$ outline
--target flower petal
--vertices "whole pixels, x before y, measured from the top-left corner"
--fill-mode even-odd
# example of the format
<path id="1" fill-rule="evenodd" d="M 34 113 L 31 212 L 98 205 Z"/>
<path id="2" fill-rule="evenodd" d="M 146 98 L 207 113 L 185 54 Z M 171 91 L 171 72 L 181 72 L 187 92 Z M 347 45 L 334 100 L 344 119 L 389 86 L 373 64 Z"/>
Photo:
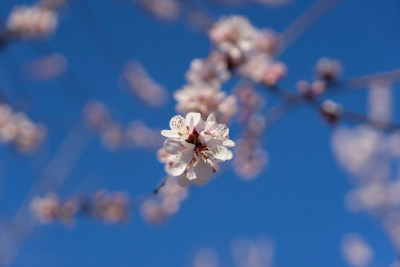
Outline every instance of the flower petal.
<path id="1" fill-rule="evenodd" d="M 231 151 L 228 148 L 221 146 L 220 145 L 214 153 L 214 158 L 217 159 L 224 161 L 232 159 L 233 155 Z"/>
<path id="2" fill-rule="evenodd" d="M 194 170 L 196 177 L 196 179 L 204 180 L 208 180 L 210 177 L 212 173 L 212 169 L 211 165 L 206 163 L 204 160 L 200 159 L 199 160 L 195 166 L 194 165 Z"/>
<path id="3" fill-rule="evenodd" d="M 184 163 L 178 160 L 177 160 L 171 164 L 167 163 L 165 167 L 165 170 L 169 175 L 174 176 L 179 176 L 183 174 L 186 168 L 187 164 Z"/>
<path id="4" fill-rule="evenodd" d="M 170 126 L 171 130 L 173 130 L 177 132 L 180 132 L 186 128 L 186 125 L 185 120 L 182 116 L 178 115 L 176 116 L 174 116 L 170 121 Z"/>
<path id="5" fill-rule="evenodd" d="M 178 133 L 178 132 L 171 130 L 165 130 L 161 131 L 161 134 L 166 137 L 171 138 L 178 138 L 180 137 Z"/>
<path id="6" fill-rule="evenodd" d="M 201 115 L 202 114 L 198 113 L 191 112 L 187 114 L 186 119 L 186 125 L 189 126 L 190 130 L 193 130 L 202 119 L 201 120 Z"/>
<path id="7" fill-rule="evenodd" d="M 172 139 L 166 139 L 164 143 L 164 147 L 165 151 L 171 154 L 177 154 L 181 152 L 181 151 L 185 149 L 185 148 L 181 141 L 176 140 Z"/>
<path id="8" fill-rule="evenodd" d="M 181 153 L 181 160 L 186 163 L 189 164 L 192 160 L 193 158 L 195 145 L 191 144 L 185 144 L 188 146 L 182 150 Z"/>
<path id="9" fill-rule="evenodd" d="M 235 142 L 229 139 L 225 140 L 222 142 L 223 147 L 224 146 L 227 147 L 231 147 L 235 146 Z"/>

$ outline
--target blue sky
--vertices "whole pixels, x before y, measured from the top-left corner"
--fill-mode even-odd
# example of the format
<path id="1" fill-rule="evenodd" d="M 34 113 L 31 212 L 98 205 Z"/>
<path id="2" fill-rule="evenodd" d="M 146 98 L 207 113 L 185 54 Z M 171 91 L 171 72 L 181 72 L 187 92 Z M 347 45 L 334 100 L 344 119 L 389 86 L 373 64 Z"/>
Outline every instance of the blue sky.
<path id="1" fill-rule="evenodd" d="M 270 156 L 269 168 L 252 182 L 242 182 L 229 169 L 205 187 L 193 188 L 189 197 L 178 214 L 159 228 L 146 225 L 135 211 L 131 222 L 125 225 L 111 226 L 83 218 L 78 220 L 74 229 L 68 229 L 59 224 L 37 227 L 25 243 L 13 266 L 174 266 L 190 266 L 190 259 L 197 248 L 212 247 L 220 254 L 222 266 L 231 266 L 230 243 L 237 238 L 244 236 L 251 238 L 266 236 L 273 240 L 276 248 L 275 262 L 277 266 L 346 266 L 340 255 L 339 244 L 343 235 L 350 232 L 359 232 L 375 250 L 376 259 L 373 266 L 387 266 L 396 258 L 379 224 L 370 217 L 362 214 L 352 214 L 344 207 L 343 198 L 352 187 L 344 171 L 337 165 L 330 146 L 332 128 L 322 122 L 314 111 L 304 108 L 290 114 L 275 124 L 265 135 L 265 146 Z M 399 68 L 400 56 L 400 1 L 346 0 L 312 27 L 281 56 L 289 69 L 289 76 L 282 84 L 285 89 L 294 90 L 294 84 L 300 79 L 311 79 L 313 66 L 319 57 L 326 56 L 340 59 L 344 66 L 344 79 Z M 38 42 L 12 44 L 0 53 L 0 84 L 15 108 L 27 111 L 34 120 L 46 123 L 50 137 L 32 157 L 21 156 L 8 147 L 0 147 L 1 158 L 0 167 L 0 211 L 2 224 L 7 223 L 23 200 L 31 185 L 38 180 L 42 170 L 79 118 L 83 99 L 63 88 L 58 81 L 34 82 L 25 79 L 20 71 L 23 63 L 45 54 L 46 48 Z M 206 56 L 211 46 L 206 36 L 189 28 L 183 19 L 168 24 L 157 21 L 128 1 L 115 2 L 111 1 L 86 0 L 104 30 L 114 41 L 125 60 L 138 60 L 145 66 L 149 73 L 171 93 L 185 84 L 184 75 L 192 59 Z M 59 29 L 49 42 L 51 49 L 65 55 L 73 72 L 84 90 L 84 94 L 107 104 L 114 118 L 124 123 L 134 119 L 144 120 L 151 127 L 167 128 L 169 120 L 175 114 L 174 107 L 175 103 L 171 96 L 167 105 L 158 109 L 148 107 L 133 98 L 119 86 L 119 76 L 122 66 L 118 60 L 110 62 L 87 33 L 77 13 L 82 12 L 77 0 L 63 12 Z M 63 196 L 94 192 L 99 189 L 114 191 L 125 190 L 132 196 L 152 191 L 164 175 L 162 164 L 158 163 L 153 152 L 140 150 L 109 151 L 102 146 L 96 136 L 89 136 L 86 150 L 58 192 Z M 217 16 L 225 14 L 242 14 L 248 16 L 254 25 L 280 31 L 315 1 L 309 0 L 294 0 L 288 6 L 269 9 L 255 4 L 238 8 L 212 7 L 209 12 Z M 366 112 L 366 95 L 364 91 L 344 93 L 335 98 L 352 111 Z M 20 0 L 2 0 L 0 4 L 0 16 L 6 17 L 13 5 L 29 2 Z M 266 95 L 268 104 L 277 103 L 273 97 Z"/>

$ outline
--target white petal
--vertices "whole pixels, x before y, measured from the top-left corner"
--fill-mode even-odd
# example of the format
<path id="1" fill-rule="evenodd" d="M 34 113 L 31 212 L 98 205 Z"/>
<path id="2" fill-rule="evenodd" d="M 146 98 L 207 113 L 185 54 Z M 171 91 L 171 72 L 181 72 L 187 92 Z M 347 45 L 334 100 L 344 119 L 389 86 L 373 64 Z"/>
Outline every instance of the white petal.
<path id="1" fill-rule="evenodd" d="M 201 115 L 202 114 L 198 113 L 191 112 L 187 114 L 186 119 L 186 125 L 189 126 L 189 127 L 192 131 L 202 119 L 201 120 Z"/>
<path id="2" fill-rule="evenodd" d="M 229 139 L 225 140 L 224 140 L 222 144 L 223 144 L 223 146 L 227 147 L 231 147 L 235 146 L 235 142 Z"/>
<path id="3" fill-rule="evenodd" d="M 185 120 L 182 116 L 178 115 L 176 116 L 174 116 L 170 121 L 170 127 L 171 129 L 176 131 L 177 132 L 182 132 L 180 131 L 185 130 L 186 126 Z"/>
<path id="4" fill-rule="evenodd" d="M 214 114 L 210 114 L 207 119 L 206 122 L 206 123 L 209 122 L 216 122 L 216 116 L 215 118 Z"/>
<path id="5" fill-rule="evenodd" d="M 181 152 L 181 151 L 185 149 L 185 148 L 181 141 L 179 141 L 172 139 L 166 139 L 164 143 L 164 147 L 165 151 L 171 154 L 177 154 Z"/>
<path id="6" fill-rule="evenodd" d="M 194 171 L 194 167 L 192 163 L 191 165 L 188 165 L 187 170 L 187 178 L 190 180 L 196 179 L 196 175 Z"/>
<path id="7" fill-rule="evenodd" d="M 202 133 L 200 135 L 200 142 L 204 145 L 209 146 L 213 146 L 211 145 L 216 142 L 213 142 L 214 138 L 212 136 Z"/>
<path id="8" fill-rule="evenodd" d="M 225 124 L 218 124 L 218 126 L 216 130 L 216 136 L 219 138 L 228 138 L 229 136 L 229 130 Z"/>
<path id="9" fill-rule="evenodd" d="M 231 151 L 228 148 L 221 146 L 220 145 L 214 153 L 214 158 L 217 159 L 218 159 L 223 161 L 232 159 L 233 155 Z"/>
<path id="10" fill-rule="evenodd" d="M 196 177 L 196 179 L 204 180 L 208 180 L 212 173 L 212 169 L 211 165 L 206 163 L 204 160 L 200 159 L 196 165 L 194 166 L 194 170 Z"/>
<path id="11" fill-rule="evenodd" d="M 166 137 L 171 138 L 178 138 L 180 137 L 178 133 L 178 132 L 171 130 L 165 130 L 161 131 L 161 134 Z"/>
<path id="12" fill-rule="evenodd" d="M 196 185 L 201 186 L 205 185 L 208 181 L 208 179 L 195 179 L 190 181 L 192 182 L 192 183 Z"/>
<path id="13" fill-rule="evenodd" d="M 186 168 L 187 164 L 184 163 L 180 161 L 176 161 L 171 165 L 167 163 L 165 167 L 165 171 L 170 175 L 175 176 L 179 176 L 183 174 Z"/>
<path id="14" fill-rule="evenodd" d="M 189 164 L 192 160 L 193 158 L 195 145 L 191 144 L 185 144 L 188 146 L 181 151 L 181 160 L 186 163 Z"/>
<path id="15" fill-rule="evenodd" d="M 184 187 L 188 187 L 190 185 L 190 181 L 188 179 L 185 175 L 179 175 L 181 176 L 177 177 L 177 182 L 180 186 Z"/>

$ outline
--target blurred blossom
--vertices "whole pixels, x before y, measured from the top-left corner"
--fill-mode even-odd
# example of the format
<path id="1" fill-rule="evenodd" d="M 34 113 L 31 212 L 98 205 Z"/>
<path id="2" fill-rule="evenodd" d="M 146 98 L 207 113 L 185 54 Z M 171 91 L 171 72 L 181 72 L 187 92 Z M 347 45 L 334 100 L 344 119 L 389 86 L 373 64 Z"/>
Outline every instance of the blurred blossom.
<path id="1" fill-rule="evenodd" d="M 9 105 L 2 103 L 4 104 L 0 104 L 0 143 L 8 143 L 13 145 L 21 152 L 25 153 L 30 152 L 36 148 L 40 144 L 44 138 L 45 134 L 45 129 L 43 125 L 36 124 L 29 119 L 25 114 L 13 111 Z"/>
<path id="2" fill-rule="evenodd" d="M 178 113 L 185 114 L 192 112 L 197 112 L 201 114 L 203 119 L 205 119 L 211 114 L 213 114 L 219 122 L 228 123 L 237 111 L 237 98 L 233 95 L 228 96 L 225 92 L 205 84 L 195 84 L 191 85 L 187 85 L 182 89 L 175 92 L 174 97 L 177 102 L 176 109 Z"/>
<path id="3" fill-rule="evenodd" d="M 343 109 L 341 105 L 331 100 L 326 100 L 324 101 L 323 101 L 321 106 L 320 109 L 321 114 L 325 121 L 329 123 L 335 123 L 339 120 L 342 113 Z"/>
<path id="4" fill-rule="evenodd" d="M 175 0 L 135 0 L 133 1 L 140 5 L 144 8 L 151 14 L 159 19 L 164 20 L 172 20 L 177 18 L 181 9 L 179 1 Z"/>
<path id="5" fill-rule="evenodd" d="M 356 234 L 349 234 L 342 238 L 341 247 L 342 255 L 348 264 L 354 267 L 365 267 L 370 265 L 374 257 L 374 253 L 370 246 L 366 242 L 360 235 Z"/>
<path id="6" fill-rule="evenodd" d="M 111 224 L 124 222 L 127 220 L 129 213 L 129 199 L 125 194 L 120 192 L 111 194 L 99 190 L 94 197 L 88 198 L 84 197 L 79 198 L 75 198 L 61 202 L 57 195 L 49 194 L 42 198 L 37 197 L 32 200 L 30 206 L 33 213 L 42 223 L 51 223 L 56 221 L 67 222 L 73 221 L 78 214 L 80 214 L 106 222 Z"/>
<path id="7" fill-rule="evenodd" d="M 193 263 L 192 266 L 195 267 L 218 267 L 219 265 L 219 258 L 217 253 L 215 250 L 208 248 L 203 248 L 196 252 L 193 259 Z"/>
<path id="8" fill-rule="evenodd" d="M 85 120 L 89 126 L 94 128 L 98 130 L 102 130 L 106 128 L 108 123 L 109 123 L 110 119 L 109 111 L 107 107 L 99 101 L 91 100 L 86 103 L 83 110 L 83 115 Z"/>
<path id="9" fill-rule="evenodd" d="M 232 255 L 235 262 L 235 266 L 240 267 L 271 267 L 273 263 L 274 249 L 273 245 L 268 240 L 264 239 L 255 240 L 243 239 L 238 239 L 233 242 L 231 248 Z"/>
<path id="10" fill-rule="evenodd" d="M 162 204 L 163 203 L 158 200 L 154 199 L 147 199 L 142 203 L 141 208 L 141 214 L 144 220 L 152 224 L 159 224 L 165 221 L 168 217 L 168 215 L 163 208 Z"/>
<path id="11" fill-rule="evenodd" d="M 212 27 L 209 33 L 211 41 L 215 44 L 220 51 L 228 54 L 228 55 L 234 62 L 238 62 L 243 59 L 245 53 L 249 51 L 253 48 L 253 38 L 256 30 L 250 23 L 247 18 L 240 16 L 227 16 L 229 17 L 224 17 Z"/>
<path id="12" fill-rule="evenodd" d="M 68 201 L 64 203 L 60 203 L 58 197 L 53 194 L 49 194 L 42 198 L 37 197 L 32 200 L 30 204 L 30 207 L 36 218 L 42 223 L 51 223 L 57 220 L 59 221 L 66 222 L 72 221 L 74 217 L 78 210 L 78 206 L 76 202 L 72 201 Z"/>
<path id="13" fill-rule="evenodd" d="M 370 89 L 368 91 L 368 100 L 369 116 L 375 119 L 385 121 L 390 121 L 392 118 L 392 101 L 393 97 L 391 89 L 388 85 L 383 82 L 376 81 L 372 84 Z"/>
<path id="14" fill-rule="evenodd" d="M 55 29 L 58 23 L 58 18 L 57 13 L 51 10 L 37 6 L 27 7 L 29 6 L 16 6 L 11 12 L 8 18 L 7 23 L 7 30 L 18 37 L 25 39 L 42 38 L 46 37 L 52 33 Z"/>
<path id="15" fill-rule="evenodd" d="M 367 172 L 370 173 L 370 166 L 374 165 L 376 164 L 371 164 L 374 160 L 375 153 L 376 153 L 381 145 L 381 136 L 378 131 L 372 129 L 364 126 L 360 126 L 354 129 L 342 127 L 335 131 L 332 141 L 332 146 L 338 161 L 349 172 L 356 175 L 361 175 Z"/>
<path id="16" fill-rule="evenodd" d="M 141 207 L 141 212 L 142 216 L 147 222 L 155 224 L 159 224 L 163 222 L 171 216 L 179 211 L 181 204 L 188 196 L 188 188 L 180 186 L 176 177 L 167 177 L 164 183 L 157 191 L 157 198 L 149 198 L 144 201 Z"/>
<path id="17" fill-rule="evenodd" d="M 272 86 L 276 84 L 286 76 L 287 70 L 285 64 L 276 60 L 273 55 L 277 47 L 277 35 L 272 31 L 268 29 L 256 29 L 244 16 L 228 16 L 220 19 L 211 29 L 209 33 L 210 38 L 220 52 L 227 55 L 227 61 L 230 68 L 238 67 L 238 72 L 245 77 L 254 81 L 264 84 L 268 86 Z"/>
<path id="18" fill-rule="evenodd" d="M 205 122 L 201 117 L 201 113 L 187 113 L 186 119 L 179 115 L 173 117 L 170 121 L 170 126 L 171 130 L 164 130 L 160 133 L 168 139 L 164 143 L 164 150 L 171 155 L 165 161 L 165 170 L 169 175 L 177 177 L 182 176 L 192 183 L 199 185 L 203 185 L 207 183 L 212 174 L 218 171 L 218 163 L 232 159 L 233 155 L 229 148 L 233 147 L 235 143 L 229 139 L 229 130 L 225 124 L 218 124 L 214 115 L 210 114 Z"/>
<path id="19" fill-rule="evenodd" d="M 65 58 L 60 54 L 52 54 L 30 62 L 26 66 L 26 70 L 29 76 L 36 80 L 44 80 L 53 79 L 59 76 L 66 70 L 67 66 L 67 62 Z"/>
<path id="20" fill-rule="evenodd" d="M 156 131 L 149 128 L 141 121 L 131 121 L 128 125 L 125 131 L 124 137 L 126 142 L 128 146 L 154 149 L 159 148 L 163 143 L 163 138 L 159 135 L 159 131 Z"/>
<path id="21" fill-rule="evenodd" d="M 101 140 L 104 145 L 108 148 L 113 150 L 121 147 L 123 140 L 123 130 L 120 124 L 116 122 L 113 122 L 108 124 L 106 128 L 101 133 Z"/>
<path id="22" fill-rule="evenodd" d="M 282 62 L 278 62 L 274 60 L 271 56 L 261 53 L 257 53 L 252 55 L 239 67 L 238 72 L 245 77 L 257 82 L 264 84 L 268 86 L 272 86 L 276 84 L 286 76 L 287 72 L 287 68 Z"/>
<path id="23" fill-rule="evenodd" d="M 241 86 L 235 90 L 235 94 L 238 96 L 240 108 L 239 113 L 239 120 L 243 125 L 243 130 L 240 139 L 237 140 L 237 144 L 234 153 L 234 164 L 233 164 L 235 172 L 239 178 L 248 181 L 255 179 L 265 168 L 268 162 L 268 153 L 263 149 L 261 140 L 266 126 L 265 118 L 259 113 L 265 104 L 263 99 L 252 87 L 246 86 Z"/>
<path id="24" fill-rule="evenodd" d="M 164 104 L 167 100 L 167 93 L 166 89 L 153 80 L 144 68 L 139 62 L 134 62 L 127 64 L 124 68 L 122 76 L 124 83 L 129 89 L 132 93 L 149 106 L 158 107 Z"/>
<path id="25" fill-rule="evenodd" d="M 342 67 L 341 63 L 337 60 L 328 58 L 322 58 L 320 59 L 319 59 L 316 65 L 315 70 L 317 79 L 328 81 L 334 81 L 338 79 L 342 72 Z"/>
<path id="26" fill-rule="evenodd" d="M 273 31 L 269 29 L 261 29 L 256 32 L 253 37 L 254 47 L 256 51 L 263 52 L 267 54 L 271 55 L 276 51 L 278 44 L 278 35 Z"/>
<path id="27" fill-rule="evenodd" d="M 356 187 L 346 195 L 345 203 L 350 210 L 356 212 L 363 211 L 373 216 L 381 222 L 394 247 L 398 250 L 400 249 L 400 215 L 399 211 L 400 203 L 400 179 L 393 174 L 394 165 L 398 168 L 400 139 L 397 138 L 398 133 L 384 133 L 361 124 L 353 129 L 345 128 L 340 128 L 334 133 L 332 141 L 333 149 L 337 158 L 339 163 L 351 174 Z M 351 261 L 355 262 L 352 266 L 365 266 L 369 265 L 355 256 Z M 353 253 L 356 254 L 359 250 L 364 251 L 360 249 Z"/>
<path id="28" fill-rule="evenodd" d="M 317 80 L 310 84 L 306 81 L 302 80 L 296 84 L 296 87 L 299 92 L 303 97 L 307 98 L 312 99 L 319 96 L 320 95 L 325 92 L 326 88 L 326 84 L 325 81 L 321 80 Z"/>
<path id="29" fill-rule="evenodd" d="M 55 11 L 65 4 L 66 4 L 68 0 L 40 0 L 38 4 L 37 5 L 42 8 L 48 9 L 49 10 L 53 10 Z"/>
<path id="30" fill-rule="evenodd" d="M 196 84 L 198 83 L 203 84 L 207 84 L 213 87 L 218 88 L 222 83 L 226 81 L 230 78 L 230 74 L 227 68 L 227 64 L 225 58 L 220 54 L 216 52 L 211 53 L 209 57 L 205 59 L 196 59 L 191 62 L 189 72 L 188 70 L 186 74 L 186 78 L 189 83 Z"/>
<path id="31" fill-rule="evenodd" d="M 96 101 L 88 101 L 85 106 L 83 112 L 84 119 L 89 127 L 96 131 L 101 136 L 101 142 L 108 148 L 113 150 L 125 147 L 134 148 L 139 148 L 154 149 L 158 148 L 162 145 L 163 141 L 159 134 L 159 131 L 152 130 L 140 121 L 131 121 L 125 128 L 111 117 L 108 108 L 100 102 Z"/>
<path id="32" fill-rule="evenodd" d="M 265 101 L 263 97 L 258 93 L 256 91 L 253 87 L 249 86 L 239 86 L 239 87 L 235 89 L 235 94 L 237 97 L 239 102 L 239 106 L 240 108 L 238 113 L 239 121 L 243 122 L 247 121 L 250 116 L 260 110 L 265 106 Z"/>
<path id="33" fill-rule="evenodd" d="M 237 142 L 237 146 L 234 152 L 235 153 L 234 164 L 234 169 L 236 173 L 241 179 L 249 181 L 255 179 L 265 168 L 268 162 L 268 152 L 261 148 L 255 148 L 254 142 L 243 139 L 239 139 Z"/>
<path id="34" fill-rule="evenodd" d="M 120 193 L 108 194 L 101 191 L 96 193 L 94 200 L 91 207 L 91 213 L 94 217 L 111 224 L 125 222 L 128 218 L 129 212 L 129 199 L 124 193 Z"/>

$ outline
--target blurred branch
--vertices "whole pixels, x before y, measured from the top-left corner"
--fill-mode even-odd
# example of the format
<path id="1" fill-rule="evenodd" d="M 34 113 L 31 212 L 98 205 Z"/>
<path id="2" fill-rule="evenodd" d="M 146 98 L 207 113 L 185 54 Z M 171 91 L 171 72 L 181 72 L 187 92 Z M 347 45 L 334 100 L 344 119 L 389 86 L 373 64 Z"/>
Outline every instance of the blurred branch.
<path id="1" fill-rule="evenodd" d="M 279 38 L 280 40 L 280 45 L 276 54 L 277 57 L 281 55 L 285 51 L 307 30 L 317 21 L 334 8 L 343 1 L 341 0 L 319 0 L 310 7 L 283 30 Z"/>
<path id="2" fill-rule="evenodd" d="M 74 11 L 73 13 L 82 27 L 93 46 L 96 47 L 104 59 L 111 65 L 119 70 L 125 61 L 125 57 L 117 45 L 111 37 L 107 32 L 102 26 L 96 15 L 86 0 L 81 0 L 70 6 Z"/>
<path id="3" fill-rule="evenodd" d="M 32 231 L 35 225 L 35 221 L 30 214 L 28 208 L 29 203 L 32 197 L 45 191 L 53 190 L 57 190 L 68 176 L 86 149 L 88 144 L 88 139 L 81 128 L 78 126 L 71 130 L 56 152 L 54 156 L 44 169 L 37 182 L 32 187 L 28 193 L 11 221 L 2 234 L 0 240 L 0 265 L 3 267 L 11 266 L 16 256 L 17 256 L 25 241 Z"/>

